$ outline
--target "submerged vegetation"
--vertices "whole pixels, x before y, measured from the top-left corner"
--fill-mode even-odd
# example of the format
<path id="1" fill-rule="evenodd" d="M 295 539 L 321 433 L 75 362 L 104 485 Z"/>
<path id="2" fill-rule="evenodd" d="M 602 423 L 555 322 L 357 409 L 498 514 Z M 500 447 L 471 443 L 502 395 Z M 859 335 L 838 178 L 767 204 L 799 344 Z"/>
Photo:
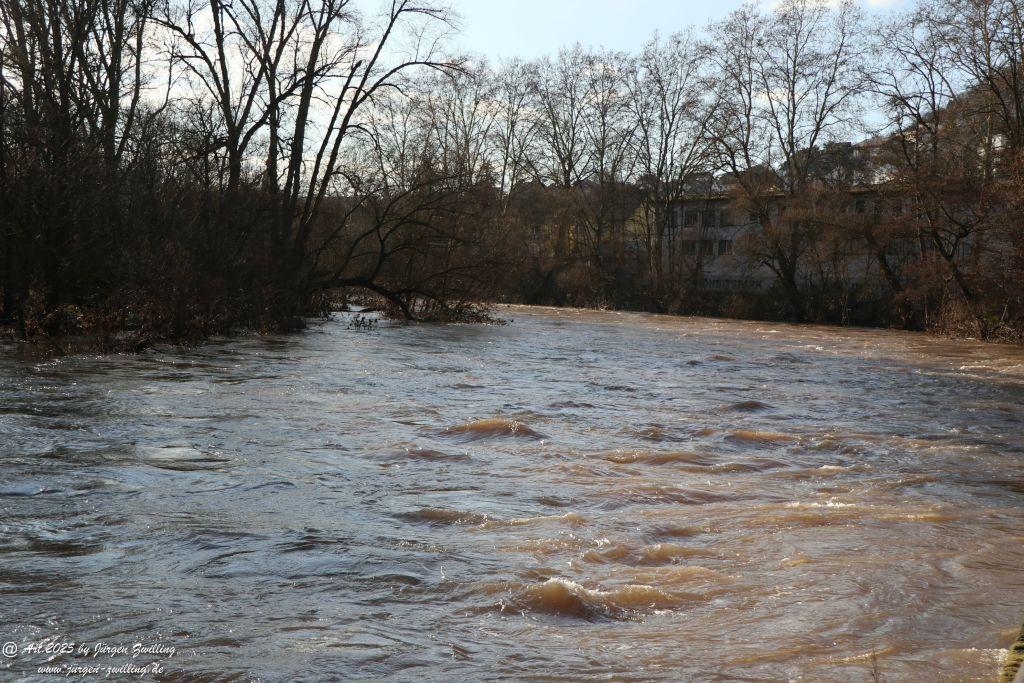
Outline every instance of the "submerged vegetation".
<path id="1" fill-rule="evenodd" d="M 111 348 L 139 348 L 157 340 L 191 341 L 240 329 L 288 330 L 329 311 L 336 296 L 371 295 L 392 315 L 417 320 L 480 320 L 480 301 L 506 301 L 901 327 L 1020 342 L 1024 337 L 1024 225 L 1020 203 L 1024 156 L 1024 17 L 1019 0 L 923 0 L 905 12 L 869 18 L 853 3 L 788 0 L 769 10 L 750 4 L 702 30 L 655 37 L 635 54 L 571 47 L 550 58 L 491 65 L 450 51 L 454 18 L 434 3 L 391 0 L 381 8 L 354 0 L 239 0 L 233 3 L 174 0 L 0 0 L 0 318 L 26 340 L 85 336 Z M 679 241 L 689 219 L 681 207 L 701 197 L 721 199 L 758 229 L 719 244 L 707 234 Z M 736 283 L 760 272 L 759 287 L 723 287 L 707 270 L 710 257 L 727 253 L 737 263 Z"/>

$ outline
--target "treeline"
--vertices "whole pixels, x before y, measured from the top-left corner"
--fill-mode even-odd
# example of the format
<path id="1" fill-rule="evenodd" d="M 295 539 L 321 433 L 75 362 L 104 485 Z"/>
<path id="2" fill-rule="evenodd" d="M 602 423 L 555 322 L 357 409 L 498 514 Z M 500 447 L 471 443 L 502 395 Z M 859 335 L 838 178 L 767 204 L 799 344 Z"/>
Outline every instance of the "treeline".
<path id="1" fill-rule="evenodd" d="M 287 329 L 326 309 L 327 294 L 352 288 L 376 294 L 409 318 L 457 315 L 477 293 L 479 274 L 493 269 L 482 219 L 490 213 L 488 193 L 478 193 L 470 174 L 441 164 L 427 147 L 400 129 L 411 112 L 403 93 L 427 73 L 456 75 L 461 62 L 440 56 L 438 46 L 451 24 L 445 12 L 410 0 L 395 0 L 378 13 L 363 13 L 349 0 L 0 0 L 0 280 L 4 316 L 27 338 L 82 335 L 104 339 L 112 346 L 141 345 L 157 339 L 189 340 L 240 328 Z"/>
<path id="2" fill-rule="evenodd" d="M 909 11 L 870 18 L 854 5 L 791 0 L 771 10 L 749 4 L 710 26 L 654 38 L 634 54 L 574 47 L 546 59 L 491 64 L 446 53 L 454 20 L 429 2 L 392 1 L 380 12 L 350 0 L 0 0 L 0 278 L 4 313 L 27 336 L 86 333 L 136 341 L 195 338 L 240 327 L 281 330 L 327 309 L 330 297 L 370 292 L 401 316 L 458 320 L 484 299 L 944 329 L 989 338 L 1020 339 L 1024 325 L 1024 225 L 1020 212 L 1024 135 L 1024 16 L 1019 1 L 926 0 Z M 694 256 L 678 248 L 681 203 L 697 196 L 728 196 L 731 209 L 759 225 L 735 244 L 738 262 L 773 279 L 767 291 L 713 291 L 695 273 Z"/>
<path id="3" fill-rule="evenodd" d="M 524 301 L 853 324 L 888 325 L 1018 341 L 1024 338 L 1024 221 L 1020 212 L 1024 110 L 1024 7 L 1017 1 L 927 0 L 907 11 L 869 18 L 854 3 L 785 2 L 770 10 L 750 4 L 704 29 L 653 39 L 635 54 L 573 48 L 548 59 L 478 70 L 433 96 L 458 105 L 458 134 L 481 145 L 471 155 L 503 190 L 504 216 L 516 249 L 502 291 Z M 759 290 L 723 291 L 710 288 L 701 272 L 707 261 L 701 231 L 687 230 L 682 208 L 699 210 L 703 199 L 723 198 L 734 221 L 758 226 L 742 232 L 734 247 L 735 279 L 768 274 L 770 285 Z M 689 237 L 690 250 L 680 248 L 680 235 Z"/>

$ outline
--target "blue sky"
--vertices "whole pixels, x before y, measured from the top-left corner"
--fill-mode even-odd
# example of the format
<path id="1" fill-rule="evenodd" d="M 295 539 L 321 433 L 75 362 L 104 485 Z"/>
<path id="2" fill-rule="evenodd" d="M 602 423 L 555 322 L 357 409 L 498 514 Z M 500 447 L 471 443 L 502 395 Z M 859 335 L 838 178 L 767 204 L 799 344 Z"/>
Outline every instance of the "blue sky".
<path id="1" fill-rule="evenodd" d="M 655 30 L 668 34 L 691 25 L 701 26 L 713 20 L 719 19 L 742 4 L 742 0 L 449 0 L 449 4 L 462 18 L 462 32 L 455 42 L 467 51 L 497 59 L 516 56 L 530 58 L 556 52 L 563 46 L 579 42 L 585 45 L 635 51 Z M 903 4 L 909 0 L 863 0 L 864 7 L 876 11 Z"/>

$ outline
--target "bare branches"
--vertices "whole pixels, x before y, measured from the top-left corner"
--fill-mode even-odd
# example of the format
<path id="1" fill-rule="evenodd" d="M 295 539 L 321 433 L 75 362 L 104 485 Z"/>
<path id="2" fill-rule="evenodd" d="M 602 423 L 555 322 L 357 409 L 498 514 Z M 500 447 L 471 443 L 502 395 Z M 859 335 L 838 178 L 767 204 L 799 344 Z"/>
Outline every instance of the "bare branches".
<path id="1" fill-rule="evenodd" d="M 1013 212 L 1024 142 L 1024 26 L 1019 0 L 922 0 L 910 11 L 869 25 L 853 1 L 787 0 L 772 7 L 749 3 L 706 29 L 653 38 L 633 55 L 575 46 L 549 58 L 492 65 L 446 53 L 456 20 L 435 0 L 387 0 L 378 14 L 364 13 L 358 0 L 0 0 L 0 167 L 6 237 L 31 254 L 17 277 L 19 291 L 45 280 L 52 304 L 93 277 L 76 250 L 105 263 L 105 282 L 139 271 L 139 254 L 163 249 L 162 274 L 180 258 L 184 281 L 247 292 L 270 317 L 297 317 L 330 286 L 365 286 L 413 317 L 498 286 L 525 300 L 678 309 L 713 279 L 711 256 L 726 256 L 763 278 L 796 318 L 820 311 L 816 289 L 847 291 L 867 252 L 894 292 L 941 291 L 984 309 L 985 292 L 1010 290 L 982 268 L 980 254 L 1016 254 L 1024 244 Z M 907 211 L 881 221 L 864 209 L 874 196 L 903 199 Z M 746 215 L 743 240 L 724 233 L 724 213 Z"/>

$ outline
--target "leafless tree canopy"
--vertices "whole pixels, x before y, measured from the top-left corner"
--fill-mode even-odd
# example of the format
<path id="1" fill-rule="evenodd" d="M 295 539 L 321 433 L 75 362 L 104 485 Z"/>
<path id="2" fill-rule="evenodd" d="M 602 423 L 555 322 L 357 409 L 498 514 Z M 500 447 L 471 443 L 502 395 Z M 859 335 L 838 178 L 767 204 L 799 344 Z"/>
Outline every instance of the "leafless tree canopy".
<path id="1" fill-rule="evenodd" d="M 632 54 L 573 46 L 543 59 L 494 64 L 455 54 L 457 19 L 431 0 L 0 0 L 0 314 L 28 337 L 86 332 L 141 343 L 160 338 L 185 339 L 238 328 L 281 329 L 327 309 L 329 297 L 367 292 L 408 318 L 458 319 L 480 301 L 504 300 L 950 329 L 975 335 L 1020 339 L 1024 325 L 1024 228 L 1021 221 L 1024 132 L 1024 17 L 1020 0 L 921 0 L 907 11 L 869 18 L 853 1 L 786 0 L 771 9 L 751 3 L 708 26 L 654 36 Z M 765 273 L 767 287 L 723 290 L 712 286 L 712 259 L 726 253 L 746 273 Z M 716 245 L 715 225 L 757 226 Z"/>

